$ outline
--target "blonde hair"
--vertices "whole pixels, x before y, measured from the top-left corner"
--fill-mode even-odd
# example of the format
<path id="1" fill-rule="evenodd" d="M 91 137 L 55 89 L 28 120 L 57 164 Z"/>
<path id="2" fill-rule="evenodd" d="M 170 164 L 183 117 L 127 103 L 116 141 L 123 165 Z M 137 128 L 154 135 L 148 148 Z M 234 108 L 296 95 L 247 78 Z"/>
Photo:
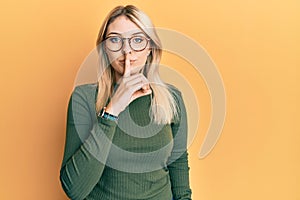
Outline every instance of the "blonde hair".
<path id="1" fill-rule="evenodd" d="M 114 83 L 114 73 L 104 49 L 102 43 L 105 39 L 107 28 L 118 16 L 125 16 L 139 27 L 150 39 L 150 45 L 151 51 L 146 61 L 143 73 L 148 79 L 153 92 L 152 95 L 150 114 L 152 120 L 157 123 L 171 123 L 173 118 L 178 116 L 178 107 L 173 92 L 168 85 L 167 85 L 161 80 L 158 69 L 162 53 L 161 42 L 149 17 L 143 12 L 131 4 L 126 6 L 119 6 L 114 8 L 108 15 L 101 26 L 96 43 L 99 56 L 99 67 L 98 88 L 98 93 L 96 103 L 96 109 L 98 113 L 106 104 L 109 98 L 112 94 Z"/>

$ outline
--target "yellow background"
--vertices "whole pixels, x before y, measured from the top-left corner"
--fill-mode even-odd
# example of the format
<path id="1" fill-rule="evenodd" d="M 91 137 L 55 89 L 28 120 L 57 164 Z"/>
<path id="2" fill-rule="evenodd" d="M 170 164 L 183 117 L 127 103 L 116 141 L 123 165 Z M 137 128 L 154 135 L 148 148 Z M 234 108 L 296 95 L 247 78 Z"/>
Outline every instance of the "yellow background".
<path id="1" fill-rule="evenodd" d="M 59 171 L 64 148 L 66 113 L 67 104 L 76 74 L 83 60 L 94 47 L 99 27 L 107 12 L 118 4 L 135 4 L 147 13 L 153 20 L 156 26 L 177 30 L 194 39 L 206 49 L 218 67 L 223 79 L 227 97 L 227 115 L 222 135 L 213 151 L 203 160 L 198 159 L 198 153 L 208 127 L 210 112 L 209 95 L 201 77 L 192 75 L 187 63 L 168 54 L 164 57 L 163 62 L 172 66 L 186 76 L 196 92 L 201 114 L 197 135 L 190 148 L 191 182 L 194 200 L 251 200 L 255 199 L 300 200 L 300 138 L 299 113 L 300 91 L 299 87 L 300 63 L 299 54 L 300 36 L 300 2 L 295 0 L 280 1 L 276 0 L 254 1 L 239 0 L 219 1 L 199 1 L 195 0 L 175 1 L 168 0 L 104 1 L 95 0 L 85 1 L 58 0 L 46 1 L 33 0 L 23 1 L 1 1 L 0 16 L 1 33 L 0 42 L 1 66 L 0 71 L 1 80 L 0 129 L 1 134 L 0 199 L 61 200 L 67 199 L 61 188 L 59 180 Z"/>

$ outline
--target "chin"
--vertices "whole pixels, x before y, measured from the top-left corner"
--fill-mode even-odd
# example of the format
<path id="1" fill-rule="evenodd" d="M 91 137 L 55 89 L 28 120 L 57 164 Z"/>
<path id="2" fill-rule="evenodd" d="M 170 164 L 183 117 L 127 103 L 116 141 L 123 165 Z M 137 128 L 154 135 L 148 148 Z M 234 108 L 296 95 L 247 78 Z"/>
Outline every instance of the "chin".
<path id="1" fill-rule="evenodd" d="M 133 67 L 132 70 L 133 74 L 141 73 L 144 67 L 145 66 L 136 66 L 138 67 Z"/>

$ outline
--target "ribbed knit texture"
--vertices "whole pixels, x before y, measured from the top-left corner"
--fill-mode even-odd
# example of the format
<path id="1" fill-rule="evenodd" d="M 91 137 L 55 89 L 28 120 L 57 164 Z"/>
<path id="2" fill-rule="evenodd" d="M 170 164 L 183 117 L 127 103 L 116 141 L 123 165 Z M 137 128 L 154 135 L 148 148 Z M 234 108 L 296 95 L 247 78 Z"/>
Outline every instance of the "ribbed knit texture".
<path id="1" fill-rule="evenodd" d="M 96 116 L 95 102 L 97 93 L 97 89 L 96 85 L 88 84 L 76 87 L 71 97 L 68 108 L 67 131 L 64 156 L 60 173 L 60 179 L 64 190 L 71 199 L 78 200 L 86 199 L 87 200 L 171 200 L 173 196 L 174 200 L 187 200 L 191 199 L 191 190 L 189 184 L 189 176 L 188 157 L 186 148 L 187 132 L 186 113 L 180 92 L 173 87 L 172 91 L 175 95 L 177 101 L 180 109 L 179 118 L 174 120 L 172 124 L 160 125 L 152 123 L 149 116 L 149 110 L 151 102 L 151 95 L 141 97 L 133 101 L 129 105 L 119 116 L 118 123 Z"/>

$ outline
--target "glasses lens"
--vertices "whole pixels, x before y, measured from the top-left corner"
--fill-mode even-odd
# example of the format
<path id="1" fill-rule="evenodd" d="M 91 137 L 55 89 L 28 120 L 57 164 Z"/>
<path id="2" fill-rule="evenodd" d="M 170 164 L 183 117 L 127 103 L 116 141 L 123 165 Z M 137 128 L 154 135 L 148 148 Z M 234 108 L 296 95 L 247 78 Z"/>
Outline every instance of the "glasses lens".
<path id="1" fill-rule="evenodd" d="M 112 51 L 119 51 L 122 47 L 122 38 L 117 36 L 114 36 L 110 37 L 105 40 L 105 44 L 108 49 Z"/>
<path id="2" fill-rule="evenodd" d="M 130 37 L 130 42 L 129 40 L 131 48 L 136 51 L 141 51 L 145 49 L 147 45 L 148 41 L 147 38 L 146 38 L 142 36 L 135 36 L 131 38 Z"/>

